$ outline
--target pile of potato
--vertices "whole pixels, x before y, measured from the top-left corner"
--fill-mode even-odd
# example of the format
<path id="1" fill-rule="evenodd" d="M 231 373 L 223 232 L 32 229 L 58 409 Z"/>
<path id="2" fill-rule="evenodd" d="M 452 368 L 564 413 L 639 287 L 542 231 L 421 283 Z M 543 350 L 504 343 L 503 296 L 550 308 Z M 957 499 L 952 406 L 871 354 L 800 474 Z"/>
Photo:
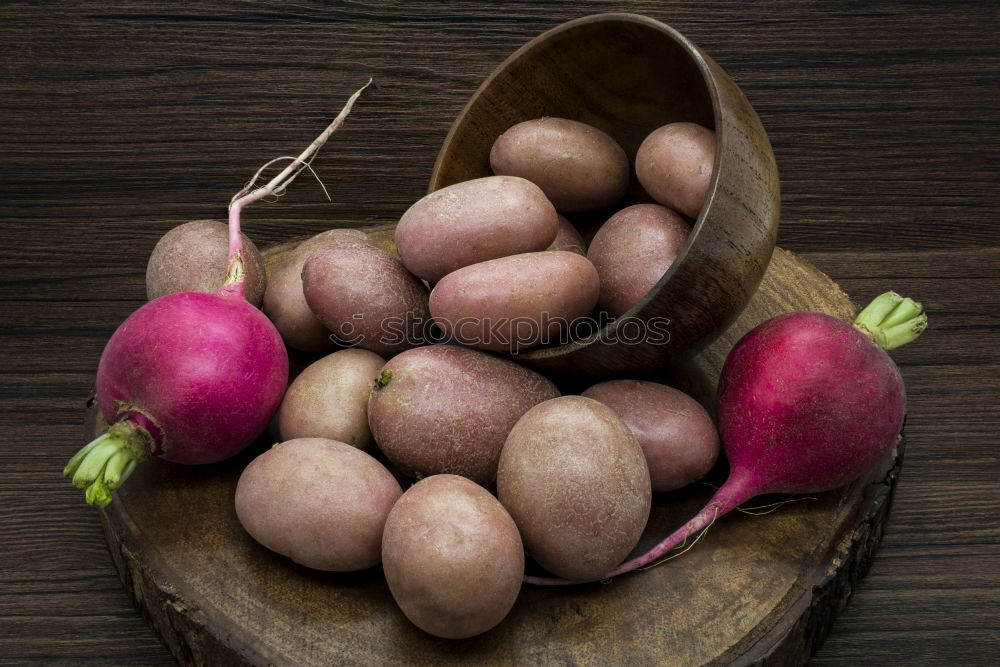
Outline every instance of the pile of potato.
<path id="1" fill-rule="evenodd" d="M 261 290 L 246 293 L 272 319 L 288 346 L 313 355 L 314 360 L 289 384 L 275 422 L 283 442 L 260 455 L 241 473 L 234 505 L 241 524 L 259 543 L 306 566 L 322 570 L 353 571 L 382 564 L 390 590 L 405 615 L 421 629 L 440 637 L 465 638 L 495 627 L 513 607 L 524 576 L 525 552 L 552 574 L 572 580 L 593 580 L 618 565 L 637 544 L 649 516 L 652 492 L 676 490 L 702 477 L 714 464 L 720 447 L 715 427 L 702 405 L 676 389 L 649 381 L 611 380 L 563 397 L 553 380 L 495 353 L 569 341 L 578 323 L 598 311 L 621 318 L 655 285 L 682 248 L 706 196 L 716 145 L 711 131 L 689 123 L 674 123 L 652 132 L 637 151 L 634 174 L 654 202 L 614 209 L 629 187 L 630 165 L 625 152 L 609 135 L 577 121 L 543 117 L 515 125 L 497 139 L 489 156 L 495 175 L 452 185 L 427 195 L 405 211 L 394 233 L 398 257 L 376 246 L 362 231 L 340 229 L 324 232 L 296 247 Z M 171 230 L 155 248 L 146 277 L 149 296 L 180 290 L 210 291 L 223 280 L 192 288 L 197 266 L 217 266 L 219 262 L 184 262 L 187 246 L 225 248 L 225 224 L 200 221 Z M 575 213 L 605 211 L 608 217 L 587 246 L 570 220 Z M 264 276 L 255 247 L 245 241 L 247 270 Z"/>

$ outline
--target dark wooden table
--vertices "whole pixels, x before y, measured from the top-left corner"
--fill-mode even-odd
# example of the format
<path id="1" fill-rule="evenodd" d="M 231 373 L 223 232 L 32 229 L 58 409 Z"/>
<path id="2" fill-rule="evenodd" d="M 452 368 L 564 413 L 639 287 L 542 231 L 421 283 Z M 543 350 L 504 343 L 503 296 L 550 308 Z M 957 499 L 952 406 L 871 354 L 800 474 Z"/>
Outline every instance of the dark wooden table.
<path id="1" fill-rule="evenodd" d="M 160 235 L 183 220 L 222 216 L 230 196 L 264 160 L 300 150 L 369 75 L 376 83 L 315 163 L 335 200 L 325 203 L 317 186 L 302 178 L 280 204 L 250 209 L 244 228 L 261 245 L 340 224 L 392 222 L 425 188 L 436 153 L 450 122 L 485 75 L 525 40 L 570 18 L 605 11 L 636 11 L 672 24 L 712 55 L 742 86 L 770 135 L 783 179 L 781 244 L 817 265 L 860 302 L 891 288 L 923 301 L 932 324 L 920 341 L 895 353 L 909 388 L 908 445 L 894 504 L 879 554 L 812 662 L 816 665 L 988 665 L 1000 654 L 1000 467 L 997 405 L 1000 382 L 1000 190 L 996 183 L 1000 164 L 1000 12 L 989 2 L 506 2 L 9 2 L 0 4 L 0 424 L 0 662 L 7 664 L 172 664 L 173 660 L 123 592 L 106 548 L 96 512 L 60 475 L 66 459 L 81 445 L 83 410 L 104 342 L 123 318 L 143 302 L 145 258 Z"/>

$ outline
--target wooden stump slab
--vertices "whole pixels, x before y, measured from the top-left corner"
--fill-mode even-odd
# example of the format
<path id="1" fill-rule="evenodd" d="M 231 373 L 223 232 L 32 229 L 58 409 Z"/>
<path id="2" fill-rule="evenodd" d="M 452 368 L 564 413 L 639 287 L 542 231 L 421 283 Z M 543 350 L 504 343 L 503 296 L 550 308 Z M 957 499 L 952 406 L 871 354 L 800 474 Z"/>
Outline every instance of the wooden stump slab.
<path id="1" fill-rule="evenodd" d="M 901 458 L 901 442 L 872 474 L 842 489 L 790 502 L 764 515 L 733 513 L 720 519 L 690 551 L 655 568 L 589 586 L 545 588 L 526 585 L 508 619 L 488 633 L 461 641 L 438 640 L 413 627 L 395 606 L 379 568 L 351 574 L 320 573 L 303 568 L 255 543 L 239 526 L 232 503 L 240 470 L 269 444 L 264 439 L 233 460 L 217 465 L 186 467 L 155 461 L 144 463 L 101 514 L 107 541 L 125 587 L 181 664 L 371 665 L 406 664 L 557 664 L 598 665 L 803 664 L 825 636 L 835 615 L 845 604 L 855 581 L 864 575 L 881 535 Z M 685 387 L 704 398 L 710 397 L 726 354 L 739 337 L 757 323 L 782 312 L 816 309 L 849 320 L 856 308 L 829 278 L 778 248 L 758 293 L 736 324 L 684 370 Z M 655 495 L 652 517 L 639 549 L 652 545 L 700 508 L 712 493 L 710 485 L 697 484 L 681 492 Z M 96 433 L 102 426 L 95 406 L 89 406 L 88 433 Z M 748 504 L 761 506 L 775 498 L 763 498 Z"/>

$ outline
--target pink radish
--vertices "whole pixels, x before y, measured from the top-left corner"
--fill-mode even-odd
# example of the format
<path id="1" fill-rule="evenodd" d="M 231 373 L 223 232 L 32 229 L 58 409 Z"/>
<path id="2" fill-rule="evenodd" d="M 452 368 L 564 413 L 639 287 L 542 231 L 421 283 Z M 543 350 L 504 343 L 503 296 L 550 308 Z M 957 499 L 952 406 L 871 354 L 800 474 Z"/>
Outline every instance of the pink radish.
<path id="1" fill-rule="evenodd" d="M 821 313 L 792 313 L 774 317 L 746 334 L 731 351 L 722 370 L 717 399 L 717 416 L 723 447 L 730 464 L 730 476 L 700 512 L 649 551 L 626 562 L 601 577 L 608 578 L 646 566 L 749 499 L 766 493 L 817 493 L 842 486 L 871 470 L 896 443 L 906 410 L 905 390 L 900 373 L 886 351 L 915 339 L 925 328 L 927 320 L 919 304 L 891 292 L 879 296 L 857 316 L 853 326 Z M 540 584 L 582 583 L 557 578 L 526 577 L 525 582 Z"/>
<path id="2" fill-rule="evenodd" d="M 63 470 L 78 488 L 86 489 L 86 502 L 106 506 L 112 499 L 111 493 L 121 485 L 144 458 L 154 456 L 177 463 L 200 464 L 222 461 L 241 451 L 264 430 L 280 402 L 287 383 L 288 356 L 280 335 L 268 318 L 244 299 L 244 270 L 239 216 L 243 207 L 268 196 L 278 196 L 310 162 L 315 153 L 342 122 L 362 90 L 355 92 L 339 115 L 307 149 L 264 187 L 253 187 L 258 175 L 230 201 L 228 271 L 224 284 L 215 293 L 175 293 L 156 298 L 138 309 L 119 326 L 103 350 L 97 376 L 97 399 L 109 429 L 78 452 Z"/>

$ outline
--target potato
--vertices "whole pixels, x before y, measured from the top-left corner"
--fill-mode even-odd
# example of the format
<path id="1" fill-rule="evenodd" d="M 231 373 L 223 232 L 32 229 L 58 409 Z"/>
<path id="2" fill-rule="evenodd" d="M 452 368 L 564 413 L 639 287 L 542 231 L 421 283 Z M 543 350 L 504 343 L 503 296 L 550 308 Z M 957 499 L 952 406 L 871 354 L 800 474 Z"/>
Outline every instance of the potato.
<path id="1" fill-rule="evenodd" d="M 351 242 L 325 245 L 312 253 L 302 269 L 303 291 L 308 305 L 322 323 L 341 341 L 388 356 L 422 344 L 426 341 L 431 323 L 428 307 L 428 291 L 425 285 L 408 272 L 396 258 L 373 245 Z"/>
<path id="2" fill-rule="evenodd" d="M 228 267 L 228 224 L 212 220 L 196 220 L 179 225 L 168 231 L 155 245 L 147 264 L 146 275 L 146 290 L 149 301 L 167 294 L 182 292 L 213 293 L 224 283 Z M 260 307 L 266 284 L 266 275 L 263 257 L 252 241 L 243 233 L 244 296 L 253 306 Z"/>
<path id="3" fill-rule="evenodd" d="M 636 175 L 640 183 L 656 201 L 689 217 L 697 218 L 706 199 L 712 176 L 716 143 L 714 131 L 696 124 L 687 122 L 676 122 L 660 127 L 648 135 L 639 147 L 636 157 Z"/>
<path id="4" fill-rule="evenodd" d="M 641 448 L 625 423 L 608 407 L 594 400 L 579 396 L 564 396 L 541 403 L 524 414 L 511 431 L 501 453 L 497 479 L 498 497 L 517 525 L 528 553 L 553 574 L 573 580 L 594 580 L 617 566 L 637 544 L 648 519 L 651 503 L 650 479 Z"/>
<path id="5" fill-rule="evenodd" d="M 385 365 L 381 379 L 372 392 L 368 405 L 369 424 L 379 447 L 392 462 L 410 476 L 452 473 L 467 477 L 484 486 L 494 486 L 500 451 L 511 427 L 533 405 L 560 395 L 554 385 L 542 376 L 513 362 L 471 349 L 448 345 L 436 345 L 413 349 L 396 356 Z"/>
<path id="6" fill-rule="evenodd" d="M 490 162 L 494 173 L 523 177 L 537 184 L 559 212 L 578 212 L 594 210 L 612 205 L 624 195 L 629 182 L 629 161 L 623 149 L 607 134 L 585 123 L 562 118 L 545 117 L 519 123 L 510 128 L 495 141 L 490 152 Z"/>
<path id="7" fill-rule="evenodd" d="M 302 241 L 290 254 L 296 256 L 309 255 L 314 251 L 326 245 L 343 242 L 355 242 L 365 244 L 374 244 L 366 233 L 360 229 L 348 228 L 334 228 L 316 234 Z"/>
<path id="8" fill-rule="evenodd" d="M 720 448 L 719 434 L 709 414 L 696 400 L 679 390 L 659 383 L 628 380 L 615 380 L 596 384 L 584 391 L 582 395 L 596 400 L 612 408 L 630 428 L 642 448 L 649 470 L 652 490 L 658 492 L 677 490 L 703 477 L 715 464 Z"/>
<path id="9" fill-rule="evenodd" d="M 273 322 L 288 346 L 306 352 L 321 354 L 335 350 L 337 345 L 331 337 L 331 331 L 319 321 L 306 302 L 303 291 L 301 274 L 304 264 L 314 250 L 324 245 L 345 241 L 369 243 L 367 235 L 363 231 L 352 229 L 332 229 L 318 234 L 300 244 L 272 274 L 263 297 L 263 310 Z"/>
<path id="10" fill-rule="evenodd" d="M 439 637 L 454 639 L 470 637 L 487 631 L 501 622 L 511 609 L 518 595 L 524 571 L 524 555 L 521 539 L 511 517 L 491 494 L 468 479 L 453 475 L 435 475 L 422 480 L 406 491 L 389 513 L 383 536 L 383 565 L 389 590 L 406 617 L 424 631 Z"/>
<path id="11" fill-rule="evenodd" d="M 348 444 L 321 438 L 303 438 L 288 441 L 269 449 L 252 461 L 240 475 L 235 494 L 235 508 L 238 519 L 249 534 L 260 544 L 307 567 L 320 570 L 351 571 L 372 567 L 380 562 L 382 532 L 388 512 L 403 492 L 389 471 L 371 456 Z"/>
<path id="12" fill-rule="evenodd" d="M 492 176 L 461 182 L 430 193 L 412 205 L 402 216 L 395 230 L 395 244 L 403 263 L 413 274 L 432 283 L 461 267 L 495 258 L 545 249 L 555 238 L 558 224 L 556 211 L 539 188 L 525 179 L 508 176 Z"/>
<path id="13" fill-rule="evenodd" d="M 560 214 L 558 217 L 558 227 L 556 237 L 546 250 L 562 250 L 572 252 L 586 256 L 587 247 L 585 242 L 581 235 L 574 225 L 564 216 Z"/>
<path id="14" fill-rule="evenodd" d="M 335 352 L 316 361 L 305 368 L 288 387 L 278 411 L 278 421 L 281 438 L 285 440 L 307 437 L 320 437 L 340 441 L 364 450 L 369 450 L 373 442 L 367 416 L 368 397 L 374 381 L 385 362 L 383 358 L 372 352 L 361 349 L 347 349 Z"/>
<path id="15" fill-rule="evenodd" d="M 600 283 L 597 271 L 585 257 L 569 251 L 543 251 L 496 259 L 462 268 L 448 275 L 435 286 L 430 296 L 429 309 L 437 325 L 457 342 L 484 350 L 512 352 L 539 344 L 567 343 L 579 321 L 590 313 L 598 299 Z"/>
<path id="16" fill-rule="evenodd" d="M 599 309 L 615 317 L 621 316 L 633 306 L 654 287 L 676 258 L 690 234 L 690 228 L 683 218 L 673 211 L 657 204 L 637 204 L 621 210 L 608 219 L 598 230 L 590 244 L 587 256 L 595 267 L 600 278 Z"/>

